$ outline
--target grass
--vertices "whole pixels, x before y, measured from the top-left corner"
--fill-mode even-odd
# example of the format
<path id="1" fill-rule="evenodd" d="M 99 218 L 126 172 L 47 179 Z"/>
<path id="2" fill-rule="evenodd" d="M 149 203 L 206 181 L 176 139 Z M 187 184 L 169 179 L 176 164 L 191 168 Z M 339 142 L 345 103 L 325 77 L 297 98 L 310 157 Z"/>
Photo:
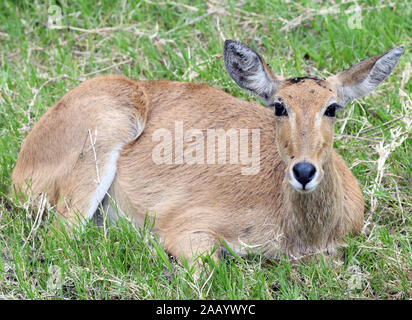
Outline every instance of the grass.
<path id="1" fill-rule="evenodd" d="M 0 5 L 0 298 L 11 299 L 390 299 L 412 299 L 411 201 L 411 82 L 411 5 L 404 1 L 357 1 L 362 7 L 359 30 L 351 28 L 355 6 L 353 1 L 262 1 L 117 1 L 36 1 L 28 2 L 4 0 Z M 346 238 L 348 246 L 342 250 L 344 258 L 331 264 L 322 262 L 292 265 L 286 260 L 268 261 L 258 255 L 245 259 L 234 258 L 215 264 L 206 257 L 206 263 L 212 273 L 204 272 L 198 281 L 193 281 L 190 270 L 167 255 L 153 239 L 149 226 L 136 231 L 125 221 L 103 228 L 88 224 L 83 233 L 72 237 L 56 232 L 50 223 L 54 213 L 52 207 L 38 212 L 25 203 L 19 203 L 9 198 L 7 194 L 11 174 L 21 143 L 35 122 L 63 95 L 82 81 L 100 74 L 123 74 L 135 79 L 164 79 L 201 82 L 218 87 L 245 100 L 257 100 L 237 87 L 223 69 L 222 46 L 225 38 L 237 39 L 260 51 L 276 73 L 286 76 L 318 75 L 325 76 L 339 72 L 361 59 L 381 53 L 396 45 L 405 44 L 405 52 L 394 72 L 373 94 L 349 104 L 339 117 L 336 127 L 335 145 L 360 182 L 366 201 L 365 226 L 359 236 Z M 36 219 L 40 213 L 44 219 Z"/>

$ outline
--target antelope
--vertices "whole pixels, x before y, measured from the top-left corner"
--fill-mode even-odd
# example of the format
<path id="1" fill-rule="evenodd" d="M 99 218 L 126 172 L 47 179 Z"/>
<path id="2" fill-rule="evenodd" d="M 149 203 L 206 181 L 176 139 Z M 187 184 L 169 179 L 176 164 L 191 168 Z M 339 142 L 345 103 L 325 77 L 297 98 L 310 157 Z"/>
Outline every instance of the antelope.
<path id="1" fill-rule="evenodd" d="M 45 195 L 70 228 L 78 225 L 77 214 L 85 221 L 101 211 L 114 219 L 120 216 L 126 217 L 136 225 L 142 225 L 147 217 L 154 218 L 153 230 L 169 254 L 193 262 L 205 253 L 211 253 L 214 259 L 222 258 L 224 242 L 237 253 L 258 252 L 267 257 L 278 257 L 281 253 L 295 259 L 317 254 L 332 255 L 342 243 L 344 234 L 357 235 L 363 226 L 364 200 L 358 183 L 343 159 L 333 148 L 334 123 L 338 112 L 351 100 L 369 94 L 393 71 L 403 51 L 403 46 L 396 47 L 380 55 L 367 59 L 336 75 L 322 79 L 314 77 L 285 78 L 275 75 L 259 54 L 244 44 L 228 39 L 224 44 L 224 65 L 230 77 L 243 89 L 258 96 L 267 107 L 236 98 L 219 89 L 202 84 L 167 81 L 135 81 L 123 76 L 108 75 L 91 79 L 75 87 L 43 115 L 23 142 L 12 176 L 13 189 L 18 194 Z M 212 128 L 226 131 L 233 129 L 259 130 L 257 149 L 259 153 L 258 169 L 250 174 L 242 174 L 242 164 L 222 161 L 217 163 L 155 163 L 152 150 L 159 147 L 159 130 L 174 132 L 176 121 L 203 134 Z M 173 148 L 173 142 L 163 141 L 163 154 L 173 155 L 175 159 L 205 148 L 204 140 L 186 136 L 180 148 Z M 247 146 L 252 148 L 253 141 L 247 140 Z"/>

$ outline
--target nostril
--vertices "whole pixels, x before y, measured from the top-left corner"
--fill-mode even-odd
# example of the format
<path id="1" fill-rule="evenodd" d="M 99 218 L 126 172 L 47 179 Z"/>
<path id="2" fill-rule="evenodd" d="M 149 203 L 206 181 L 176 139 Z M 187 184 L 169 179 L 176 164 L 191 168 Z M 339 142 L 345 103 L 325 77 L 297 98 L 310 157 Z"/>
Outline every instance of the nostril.
<path id="1" fill-rule="evenodd" d="M 304 190 L 306 184 L 310 182 L 314 177 L 316 173 L 316 167 L 311 164 L 307 162 L 300 162 L 293 166 L 293 173 L 296 180 L 302 184 Z"/>
<path id="2" fill-rule="evenodd" d="M 300 172 L 298 168 L 298 165 L 295 165 L 293 168 L 293 172 L 296 179 L 299 181 L 300 177 Z"/>
<path id="3" fill-rule="evenodd" d="M 310 182 L 313 178 L 316 172 L 316 168 L 312 165 L 310 163 L 309 176 L 309 180 Z"/>

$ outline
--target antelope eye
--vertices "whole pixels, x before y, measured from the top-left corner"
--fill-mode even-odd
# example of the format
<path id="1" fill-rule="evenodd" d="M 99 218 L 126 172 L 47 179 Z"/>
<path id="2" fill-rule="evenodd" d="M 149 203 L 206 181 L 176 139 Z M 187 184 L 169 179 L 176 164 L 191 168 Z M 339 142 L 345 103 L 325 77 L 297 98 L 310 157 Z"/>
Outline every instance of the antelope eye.
<path id="1" fill-rule="evenodd" d="M 340 108 L 341 108 L 338 104 L 334 103 L 330 105 L 329 105 L 325 111 L 324 114 L 324 116 L 331 117 L 335 117 L 336 115 L 336 110 Z"/>
<path id="2" fill-rule="evenodd" d="M 285 105 L 279 102 L 275 102 L 270 106 L 275 108 L 275 115 L 279 117 L 288 116 L 287 109 L 286 111 Z"/>

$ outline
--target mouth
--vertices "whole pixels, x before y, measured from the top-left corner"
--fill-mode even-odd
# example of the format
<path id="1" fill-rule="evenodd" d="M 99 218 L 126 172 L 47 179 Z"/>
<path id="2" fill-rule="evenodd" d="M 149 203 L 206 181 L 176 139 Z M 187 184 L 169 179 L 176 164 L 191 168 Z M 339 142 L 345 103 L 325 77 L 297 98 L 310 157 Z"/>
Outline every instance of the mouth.
<path id="1" fill-rule="evenodd" d="M 302 194 L 308 194 L 312 192 L 317 188 L 319 184 L 321 179 L 319 179 L 321 175 L 317 173 L 316 174 L 311 181 L 310 181 L 304 185 L 293 177 L 293 175 L 289 174 L 287 179 L 292 188 L 296 191 Z"/>
<path id="2" fill-rule="evenodd" d="M 302 186 L 302 184 L 293 179 L 288 179 L 289 184 L 291 185 L 293 189 L 300 193 L 305 194 L 311 193 L 312 192 L 317 188 L 318 184 L 319 183 L 312 183 L 312 181 L 306 185 L 304 186 Z"/>

